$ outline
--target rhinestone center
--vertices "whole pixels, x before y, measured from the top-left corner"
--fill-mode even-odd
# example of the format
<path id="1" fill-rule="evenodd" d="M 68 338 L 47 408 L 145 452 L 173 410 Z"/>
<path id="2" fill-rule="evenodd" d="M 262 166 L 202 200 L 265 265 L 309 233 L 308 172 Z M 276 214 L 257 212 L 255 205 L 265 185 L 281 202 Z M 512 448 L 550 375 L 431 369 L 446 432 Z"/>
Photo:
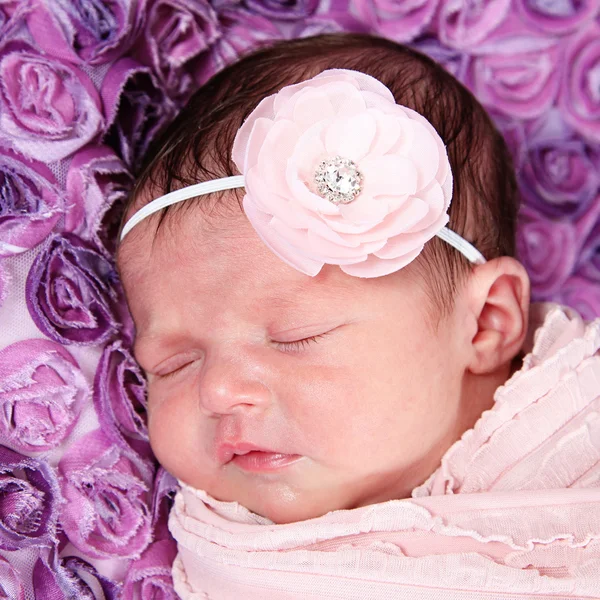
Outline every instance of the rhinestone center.
<path id="1" fill-rule="evenodd" d="M 319 165 L 315 173 L 315 182 L 320 195 L 334 204 L 346 204 L 351 202 L 356 199 L 361 190 L 362 175 L 353 161 L 336 155 L 335 158 L 322 161 Z"/>

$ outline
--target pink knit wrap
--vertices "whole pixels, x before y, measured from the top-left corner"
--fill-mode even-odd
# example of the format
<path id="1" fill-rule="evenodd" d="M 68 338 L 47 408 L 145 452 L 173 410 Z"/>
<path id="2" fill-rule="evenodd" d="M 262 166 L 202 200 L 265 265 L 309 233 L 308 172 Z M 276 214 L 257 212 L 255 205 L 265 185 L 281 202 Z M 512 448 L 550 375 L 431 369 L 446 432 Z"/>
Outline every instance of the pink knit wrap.
<path id="1" fill-rule="evenodd" d="M 424 484 L 414 490 L 412 499 L 395 500 L 351 510 L 334 511 L 316 519 L 278 526 L 234 503 L 218 502 L 205 493 L 182 484 L 168 523 L 180 549 L 173 570 L 176 591 L 183 600 L 317 600 L 457 599 L 498 600 L 508 598 L 600 598 L 600 355 L 600 320 L 587 325 L 571 310 L 540 304 L 532 312 L 535 335 L 521 370 L 496 392 L 494 406 L 448 450 L 439 467 Z"/>

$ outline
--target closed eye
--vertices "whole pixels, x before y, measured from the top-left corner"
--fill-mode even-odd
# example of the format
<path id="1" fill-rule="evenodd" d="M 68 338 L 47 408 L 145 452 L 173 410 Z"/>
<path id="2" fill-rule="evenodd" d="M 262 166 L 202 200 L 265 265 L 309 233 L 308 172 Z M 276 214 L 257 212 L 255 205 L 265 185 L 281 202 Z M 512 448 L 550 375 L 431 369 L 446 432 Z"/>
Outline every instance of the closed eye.
<path id="1" fill-rule="evenodd" d="M 321 339 L 328 335 L 331 332 L 326 332 L 321 334 L 289 342 L 275 342 L 277 346 L 286 352 L 296 352 L 304 349 L 310 345 L 317 342 Z"/>

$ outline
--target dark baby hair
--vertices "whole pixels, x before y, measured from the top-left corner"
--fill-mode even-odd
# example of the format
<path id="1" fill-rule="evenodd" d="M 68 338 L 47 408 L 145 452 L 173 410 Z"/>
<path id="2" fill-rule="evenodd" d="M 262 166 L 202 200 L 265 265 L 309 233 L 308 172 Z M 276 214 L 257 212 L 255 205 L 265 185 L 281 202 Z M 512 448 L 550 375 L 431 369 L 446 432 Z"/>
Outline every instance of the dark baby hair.
<path id="1" fill-rule="evenodd" d="M 467 89 L 442 67 L 423 54 L 383 38 L 354 34 L 330 34 L 274 43 L 247 56 L 218 73 L 194 94 L 185 107 L 149 150 L 130 199 L 129 209 L 176 189 L 211 179 L 239 174 L 231 158 L 233 141 L 239 127 L 261 100 L 288 85 L 300 82 L 330 68 L 353 69 L 375 77 L 391 90 L 397 103 L 416 110 L 434 126 L 446 145 L 454 177 L 454 185 L 449 227 L 475 245 L 487 259 L 515 254 L 515 233 L 518 197 L 512 161 L 506 143 L 481 105 Z M 442 313 L 452 305 L 457 282 L 471 269 L 470 263 L 458 252 L 439 239 L 429 241 L 415 263 L 429 283 L 429 292 L 435 305 Z M 220 197 L 213 193 L 209 201 L 206 196 L 183 203 L 189 206 L 217 206 Z M 169 213 L 180 208 L 164 209 L 158 222 L 159 228 Z M 141 190 L 152 193 L 140 201 Z"/>

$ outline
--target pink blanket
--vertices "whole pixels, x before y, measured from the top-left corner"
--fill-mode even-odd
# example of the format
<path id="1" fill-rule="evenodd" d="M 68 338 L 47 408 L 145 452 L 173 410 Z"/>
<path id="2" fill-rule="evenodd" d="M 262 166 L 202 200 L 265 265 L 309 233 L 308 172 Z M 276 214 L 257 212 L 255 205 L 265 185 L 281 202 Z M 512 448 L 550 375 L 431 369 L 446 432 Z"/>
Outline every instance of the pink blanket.
<path id="1" fill-rule="evenodd" d="M 203 492 L 182 484 L 168 523 L 180 550 L 173 569 L 175 589 L 183 600 L 399 599 L 421 600 L 535 598 L 600 598 L 600 355 L 600 320 L 586 326 L 574 312 L 544 304 L 532 311 L 536 338 L 521 370 L 496 392 L 495 405 L 447 451 L 438 470 L 408 498 L 350 510 L 336 511 L 311 520 L 278 526 L 234 503 L 218 502 Z"/>

